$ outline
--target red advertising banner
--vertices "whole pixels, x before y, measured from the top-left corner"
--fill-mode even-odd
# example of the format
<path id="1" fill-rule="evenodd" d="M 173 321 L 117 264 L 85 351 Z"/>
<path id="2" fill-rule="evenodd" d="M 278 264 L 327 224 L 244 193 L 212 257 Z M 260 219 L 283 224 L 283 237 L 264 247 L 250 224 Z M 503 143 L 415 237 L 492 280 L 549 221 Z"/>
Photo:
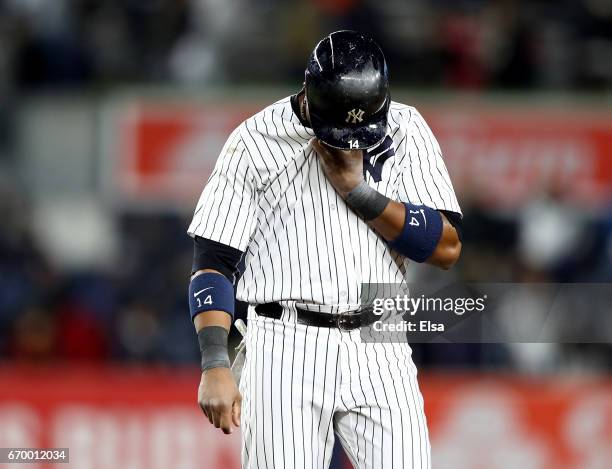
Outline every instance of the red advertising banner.
<path id="1" fill-rule="evenodd" d="M 491 199 L 493 203 L 503 205 L 516 205 L 550 190 L 561 191 L 563 196 L 577 201 L 606 202 L 612 193 L 612 113 L 608 113 L 531 109 L 492 109 L 462 112 L 435 108 L 425 114 L 442 147 L 449 170 L 456 185 L 460 187 L 462 194 Z"/>
<path id="2" fill-rule="evenodd" d="M 5 367 L 0 369 L 0 447 L 69 447 L 70 465 L 6 464 L 3 469 L 70 467 L 82 469 L 114 468 L 147 469 L 165 468 L 232 469 L 240 466 L 240 437 L 238 432 L 228 437 L 209 424 L 197 407 L 196 394 L 199 373 L 195 370 L 148 370 L 125 368 L 54 368 L 41 370 Z M 424 375 L 420 380 L 431 437 L 434 469 L 560 469 L 605 469 L 612 460 L 612 379 L 594 379 L 526 378 L 492 375 L 437 375 Z"/>
<path id="3" fill-rule="evenodd" d="M 192 469 L 236 469 L 240 467 L 240 439 L 239 432 L 226 436 L 209 424 L 197 404 L 198 371 L 147 371 L 136 369 L 77 369 L 63 368 L 39 370 L 6 369 L 0 369 L 0 447 L 49 447 L 68 448 L 70 464 L 13 464 L 1 465 L 2 469 L 48 468 L 46 467 L 89 469 L 166 469 L 171 468 Z"/>
<path id="4" fill-rule="evenodd" d="M 449 170 L 461 198 L 472 197 L 484 198 L 496 205 L 514 206 L 552 188 L 561 189 L 565 196 L 579 201 L 606 202 L 612 194 L 612 112 L 591 112 L 532 107 L 506 107 L 502 106 L 468 109 L 437 105 L 421 110 L 441 144 Z M 219 152 L 230 132 L 244 119 L 258 110 L 258 106 L 232 105 L 221 102 L 197 105 L 146 103 L 137 102 L 117 108 L 107 116 L 106 149 L 104 156 L 111 164 L 107 186 L 110 193 L 122 199 L 139 202 L 193 204 L 211 172 Z"/>
<path id="5" fill-rule="evenodd" d="M 591 469 L 608 467 L 612 458 L 612 380 L 543 378 L 526 378 L 491 376 L 440 376 L 428 376 L 421 381 L 432 444 L 433 467 L 437 469 L 451 468 L 456 469 L 494 468 L 499 469 L 523 468 L 538 469 Z"/>
<path id="6" fill-rule="evenodd" d="M 193 205 L 211 173 L 221 149 L 233 129 L 241 122 L 257 111 L 256 107 L 237 106 L 220 103 L 201 106 L 133 103 L 127 106 L 117 108 L 107 115 L 103 157 L 110 163 L 105 175 L 107 192 L 112 196 L 124 201 L 159 204 L 187 203 Z"/>

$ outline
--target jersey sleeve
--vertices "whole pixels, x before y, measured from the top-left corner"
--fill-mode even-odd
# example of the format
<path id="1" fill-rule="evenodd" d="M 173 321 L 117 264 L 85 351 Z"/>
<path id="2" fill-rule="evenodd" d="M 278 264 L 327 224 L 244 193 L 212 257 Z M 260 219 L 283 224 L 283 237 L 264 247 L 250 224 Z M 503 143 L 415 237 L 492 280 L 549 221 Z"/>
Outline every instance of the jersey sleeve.
<path id="1" fill-rule="evenodd" d="M 399 184 L 398 193 L 401 201 L 424 205 L 440 210 L 445 210 L 462 214 L 452 183 L 443 158 L 440 146 L 428 125 L 416 109 L 412 108 L 404 112 L 403 121 L 407 123 L 406 142 L 402 162 L 403 169 Z"/>
<path id="2" fill-rule="evenodd" d="M 241 251 L 245 251 L 254 228 L 256 205 L 256 185 L 250 166 L 247 152 L 238 127 L 230 136 L 222 149 L 213 171 L 205 186 L 197 204 L 193 218 L 187 231 L 190 236 L 199 236 L 232 247 Z"/>

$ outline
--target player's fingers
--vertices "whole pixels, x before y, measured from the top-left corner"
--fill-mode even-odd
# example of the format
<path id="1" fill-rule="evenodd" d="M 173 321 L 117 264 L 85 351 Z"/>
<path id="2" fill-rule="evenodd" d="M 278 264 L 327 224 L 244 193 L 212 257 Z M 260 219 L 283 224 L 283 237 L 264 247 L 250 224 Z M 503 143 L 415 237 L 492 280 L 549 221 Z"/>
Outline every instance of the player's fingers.
<path id="1" fill-rule="evenodd" d="M 212 421 L 213 425 L 217 428 L 221 428 L 225 433 L 231 433 L 232 414 L 232 408 L 231 401 L 225 400 L 216 400 L 211 403 L 210 409 L 212 416 Z"/>
<path id="2" fill-rule="evenodd" d="M 204 415 L 208 418 L 209 416 L 205 403 L 199 398 L 198 399 L 198 404 Z"/>
<path id="3" fill-rule="evenodd" d="M 232 408 L 229 406 L 225 406 L 220 413 L 220 427 L 225 434 L 229 434 L 233 432 L 232 425 Z"/>
<path id="4" fill-rule="evenodd" d="M 312 142 L 312 146 L 318 156 L 324 160 L 324 162 L 328 162 L 329 161 L 331 156 L 329 152 L 325 149 L 318 139 L 315 138 Z"/>
<path id="5" fill-rule="evenodd" d="M 217 408 L 212 408 L 214 409 L 211 409 L 212 422 L 211 423 L 213 424 L 215 428 L 220 428 L 221 424 L 221 414 Z"/>
<path id="6" fill-rule="evenodd" d="M 204 414 L 208 419 L 211 424 L 213 424 L 212 413 L 212 409 L 208 406 L 201 406 L 202 410 Z"/>
<path id="7" fill-rule="evenodd" d="M 208 419 L 211 424 L 213 423 L 212 416 L 212 409 L 209 402 L 207 400 L 203 399 L 198 399 L 198 403 L 201 409 L 204 414 Z"/>
<path id="8" fill-rule="evenodd" d="M 332 156 L 330 151 L 323 145 L 321 143 L 318 139 L 314 139 L 312 144 L 315 151 L 324 161 L 324 162 L 329 164 L 333 164 L 334 162 L 333 156 Z"/>
<path id="9" fill-rule="evenodd" d="M 216 429 L 221 427 L 221 417 L 222 411 L 221 404 L 217 403 L 216 403 L 211 406 L 212 422 Z"/>
<path id="10" fill-rule="evenodd" d="M 240 426 L 241 410 L 241 406 L 242 398 L 240 394 L 239 394 L 236 399 L 232 407 L 232 420 L 235 426 L 238 427 Z"/>

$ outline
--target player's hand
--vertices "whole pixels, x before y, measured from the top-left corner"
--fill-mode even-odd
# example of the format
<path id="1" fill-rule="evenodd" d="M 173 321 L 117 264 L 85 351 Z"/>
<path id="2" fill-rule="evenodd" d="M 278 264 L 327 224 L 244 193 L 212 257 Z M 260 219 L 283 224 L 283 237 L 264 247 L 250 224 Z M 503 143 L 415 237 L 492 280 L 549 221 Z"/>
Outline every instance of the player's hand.
<path id="1" fill-rule="evenodd" d="M 323 144 L 320 140 L 315 138 L 312 142 L 312 146 L 318 155 L 324 172 L 327 178 L 333 186 L 343 198 L 363 180 L 363 154 L 361 150 L 342 150 L 330 148 Z"/>
<path id="2" fill-rule="evenodd" d="M 210 369 L 202 373 L 201 379 L 198 391 L 198 402 L 204 413 L 212 424 L 217 428 L 221 428 L 225 434 L 229 434 L 233 432 L 233 426 L 239 427 L 240 423 L 240 418 L 242 397 L 239 391 L 233 375 L 229 368 L 220 367 Z"/>

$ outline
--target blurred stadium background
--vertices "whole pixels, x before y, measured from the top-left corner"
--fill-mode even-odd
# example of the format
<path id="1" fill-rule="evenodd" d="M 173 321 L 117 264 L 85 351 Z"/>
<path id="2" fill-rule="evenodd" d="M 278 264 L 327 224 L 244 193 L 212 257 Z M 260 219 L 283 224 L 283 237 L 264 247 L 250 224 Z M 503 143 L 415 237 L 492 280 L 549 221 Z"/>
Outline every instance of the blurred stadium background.
<path id="1" fill-rule="evenodd" d="M 388 56 L 393 98 L 418 107 L 438 137 L 465 214 L 464 255 L 458 266 L 444 277 L 473 282 L 612 282 L 612 2 L 605 0 L 302 0 L 0 0 L 0 447 L 69 446 L 74 468 L 239 468 L 239 436 L 225 437 L 210 427 L 196 406 L 198 350 L 185 299 L 192 247 L 185 231 L 202 186 L 230 129 L 263 106 L 298 90 L 307 56 L 319 37 L 339 28 L 371 32 Z M 609 468 L 612 460 L 612 347 L 608 344 L 550 344 L 414 345 L 433 445 L 434 468 Z M 586 323 L 582 314 L 593 305 L 577 306 L 562 329 L 612 327 Z M 413 277 L 439 280 L 439 273 L 415 266 Z M 350 467 L 338 451 L 333 468 Z M 536 311 L 539 305 L 524 297 L 525 308 Z"/>

